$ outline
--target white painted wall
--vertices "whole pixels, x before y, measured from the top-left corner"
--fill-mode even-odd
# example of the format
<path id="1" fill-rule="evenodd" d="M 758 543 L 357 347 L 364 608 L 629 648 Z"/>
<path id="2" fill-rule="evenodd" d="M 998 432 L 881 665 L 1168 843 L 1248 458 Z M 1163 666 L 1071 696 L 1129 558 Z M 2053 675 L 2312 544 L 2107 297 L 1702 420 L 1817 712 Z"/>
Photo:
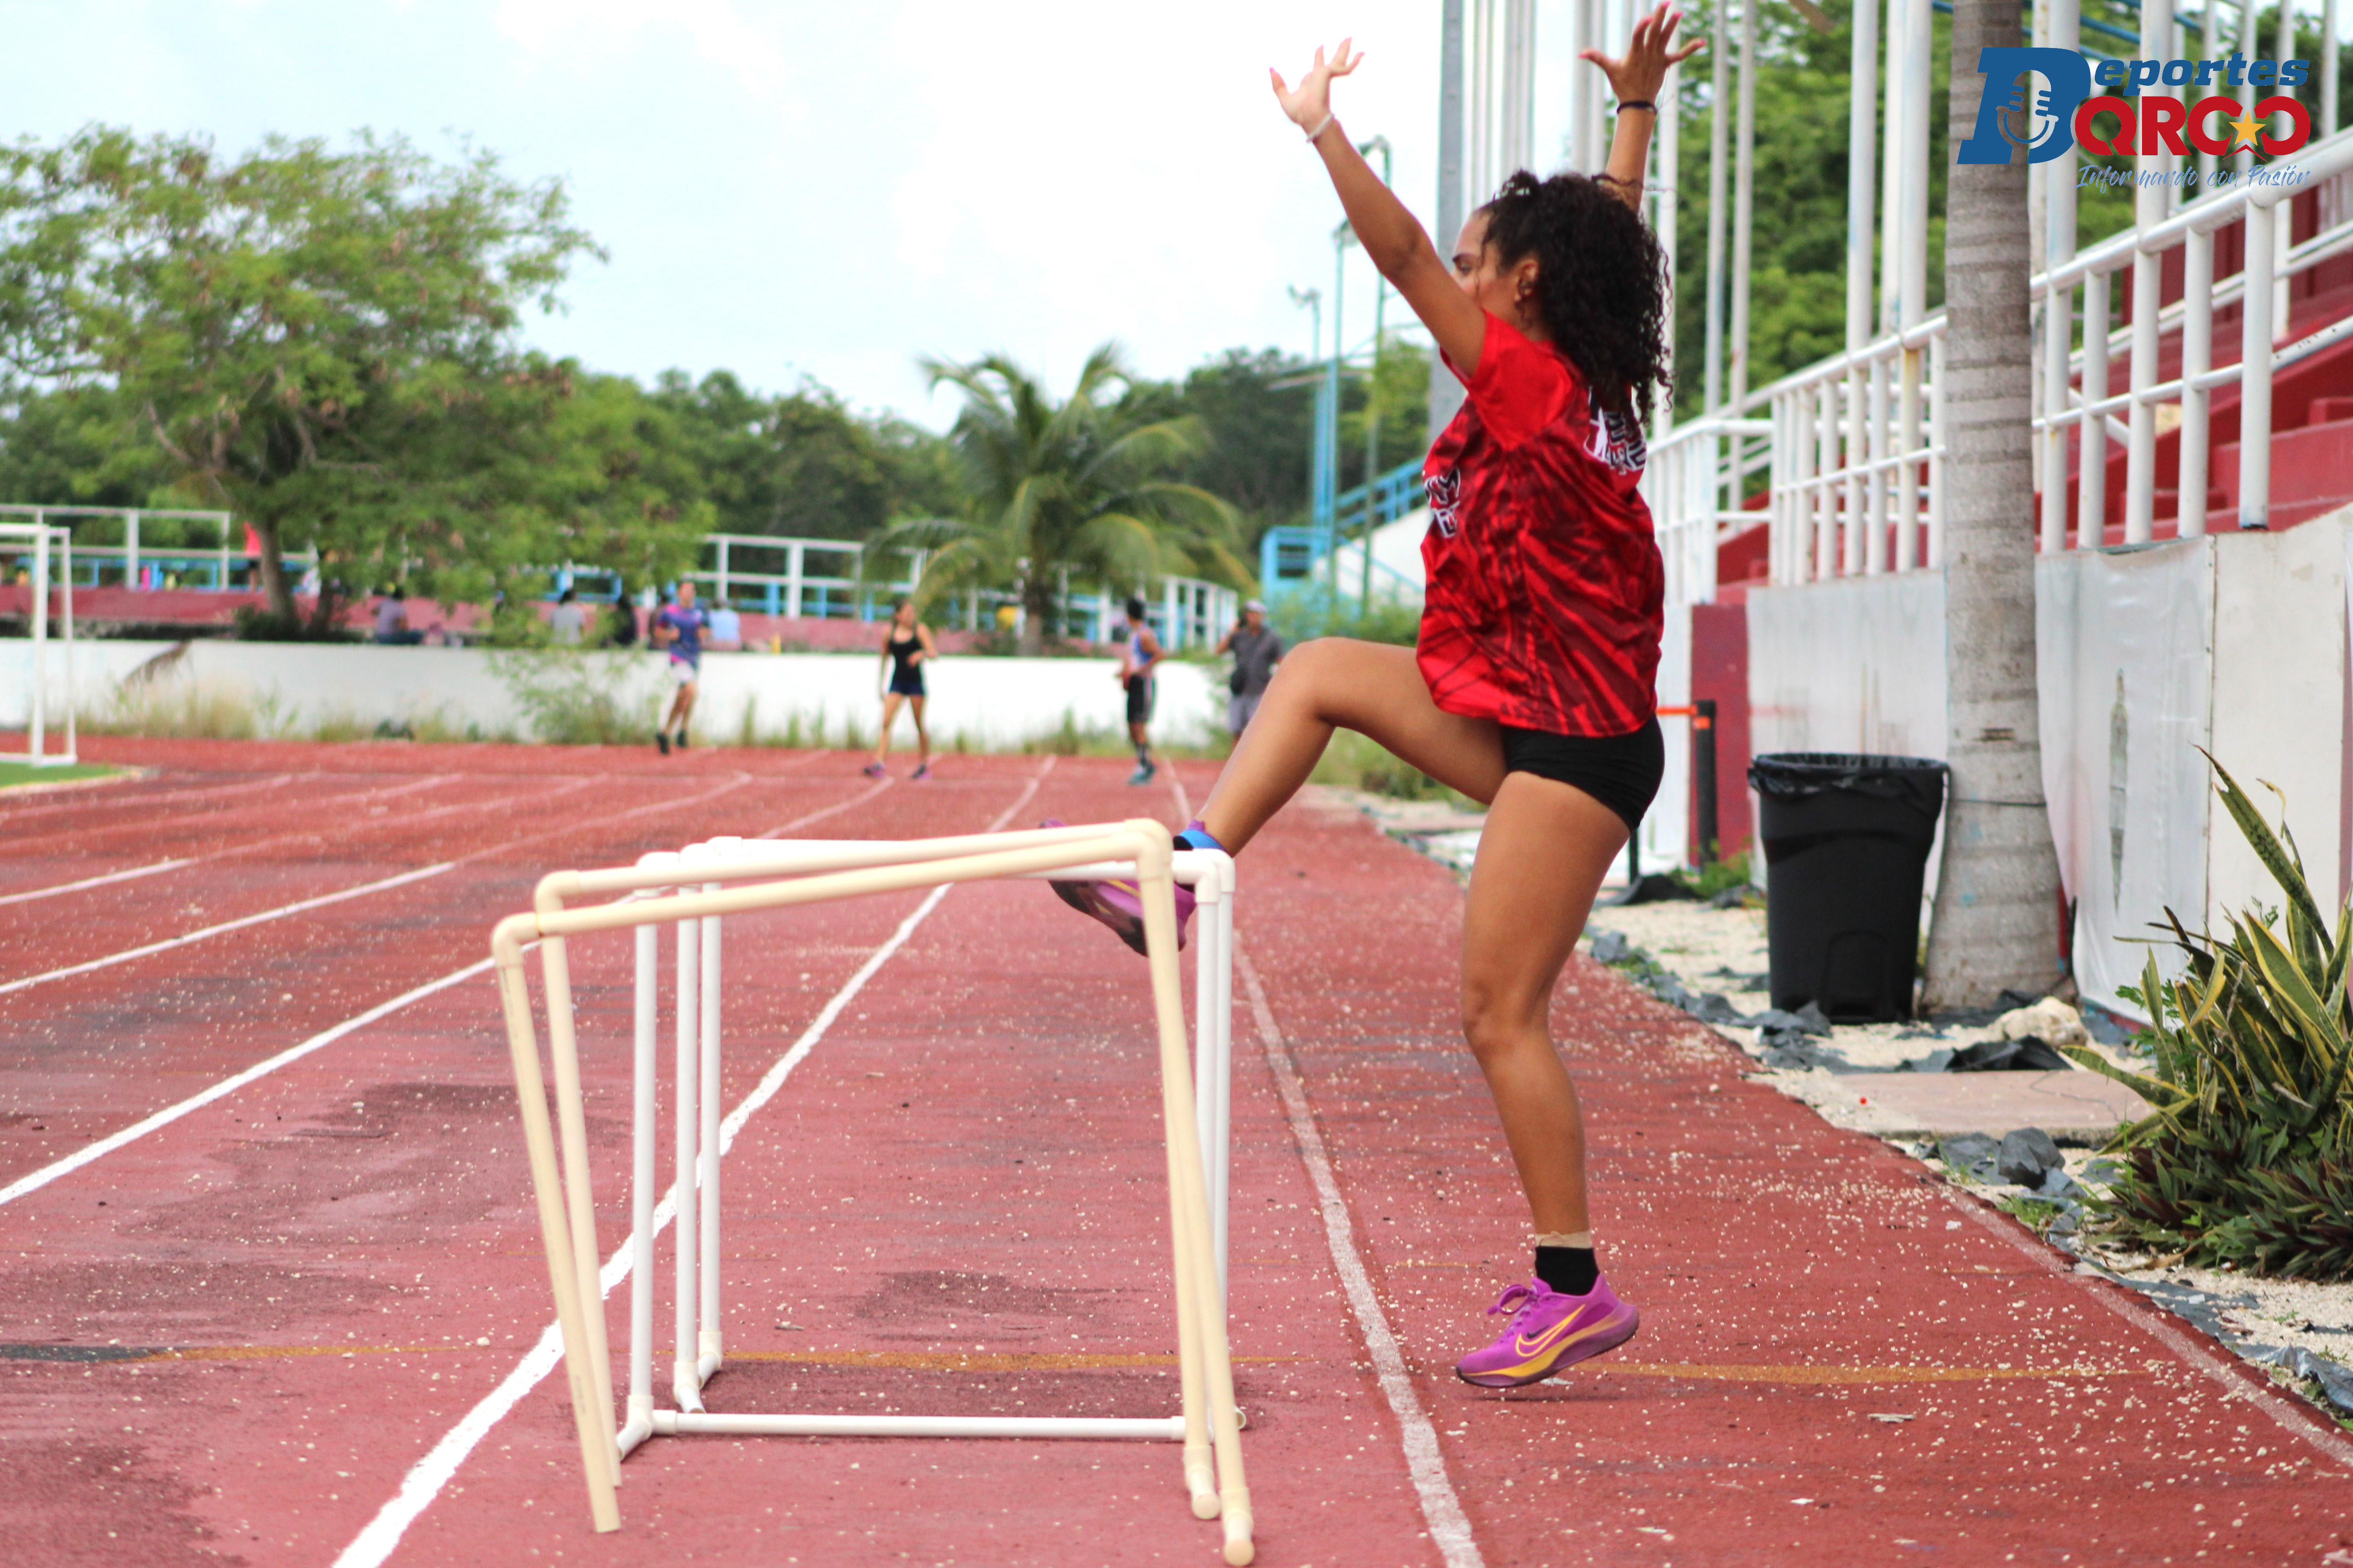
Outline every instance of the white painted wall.
<path id="1" fill-rule="evenodd" d="M 1915 572 L 1786 587 L 1751 588 L 1747 594 L 1751 754 L 1787 752 L 1869 753 L 1942 758 L 1947 748 L 1947 702 L 1945 583 L 1941 572 Z M 1923 881 L 1923 931 L 1927 927 L 1941 864 L 1941 822 Z M 1752 879 L 1761 886 L 1767 877 L 1762 853 L 1751 858 Z M 1752 812 L 1762 810 L 1752 790 Z"/>
<path id="2" fill-rule="evenodd" d="M 1430 510 L 1424 506 L 1377 528 L 1373 533 L 1374 598 L 1415 605 L 1421 603 L 1426 578 L 1419 547 L 1429 526 Z M 1347 541 L 1335 548 L 1337 579 L 1343 597 L 1354 596 L 1361 584 L 1364 562 L 1362 542 Z"/>
<path id="3" fill-rule="evenodd" d="M 520 657 L 481 650 L 199 640 L 189 644 L 164 679 L 243 697 L 263 712 L 271 729 L 301 734 L 328 721 L 439 720 L 452 726 L 529 737 L 527 721 L 508 675 Z M 1067 713 L 1082 731 L 1123 731 L 1124 705 L 1113 659 L 947 657 L 926 668 L 934 744 L 1010 750 L 1060 730 Z M 703 660 L 697 731 L 723 743 L 734 739 L 748 706 L 761 732 L 779 733 L 797 714 L 804 731 L 839 736 L 848 717 L 871 735 L 880 717 L 879 659 L 871 655 L 711 653 Z M 1155 739 L 1199 744 L 1223 725 L 1222 668 L 1171 662 L 1160 669 Z M 163 642 L 102 640 L 77 644 L 80 711 L 102 713 L 132 671 L 178 646 Z M 670 690 L 665 656 L 639 652 L 585 656 L 600 678 L 643 709 L 649 733 Z M 30 641 L 0 638 L 0 726 L 22 726 L 30 717 Z M 49 670 L 51 712 L 61 716 L 66 697 L 64 661 L 52 643 Z M 912 744 L 912 725 L 901 718 L 900 741 Z"/>
<path id="4" fill-rule="evenodd" d="M 2347 551 L 2353 542 L 2353 509 L 2280 532 L 2228 533 L 2213 537 L 2213 668 L 2211 750 L 2268 818 L 2277 819 L 2280 801 L 2258 781 L 2268 781 L 2286 796 L 2286 817 L 2316 896 L 2328 909 L 2341 888 L 2346 752 Z M 2213 910 L 2278 904 L 2279 889 L 2216 801 L 2209 836 L 2208 897 Z"/>
<path id="5" fill-rule="evenodd" d="M 2212 579 L 2218 536 L 2126 551 L 2051 553 L 2036 561 L 2039 710 L 2044 793 L 2063 885 L 2076 910 L 2073 947 L 2078 986 L 2088 998 L 2137 1016 L 2116 994 L 2117 986 L 2137 984 L 2149 950 L 2133 944 L 2170 907 L 2194 925 L 2207 908 L 2210 806 L 2209 771 L 2196 748 L 2208 742 L 2215 687 Z M 2158 950 L 2164 973 L 2179 972 L 2167 949 Z"/>
<path id="6" fill-rule="evenodd" d="M 1918 572 L 1785 587 L 1751 588 L 1747 595 L 1752 752 L 1824 751 L 1941 757 L 1947 742 L 1947 698 L 1944 581 L 1940 573 Z"/>

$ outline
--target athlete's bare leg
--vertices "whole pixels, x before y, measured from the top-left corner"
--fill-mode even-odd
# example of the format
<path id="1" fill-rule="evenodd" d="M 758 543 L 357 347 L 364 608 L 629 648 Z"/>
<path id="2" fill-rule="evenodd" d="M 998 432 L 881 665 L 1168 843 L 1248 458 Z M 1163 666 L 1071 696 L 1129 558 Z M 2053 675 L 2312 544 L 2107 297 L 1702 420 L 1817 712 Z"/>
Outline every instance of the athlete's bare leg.
<path id="1" fill-rule="evenodd" d="M 918 739 L 919 753 L 919 767 L 928 766 L 931 752 L 925 720 L 926 696 L 911 696 L 908 700 Z"/>
<path id="2" fill-rule="evenodd" d="M 907 700 L 896 691 L 884 694 L 882 718 L 871 761 L 878 765 L 884 762 L 888 753 L 892 733 L 900 707 Z M 920 702 L 918 699 L 918 729 L 921 733 Z"/>
<path id="3" fill-rule="evenodd" d="M 685 730 L 695 702 L 697 692 L 697 682 L 690 681 L 678 686 L 662 728 L 668 731 L 682 733 Z"/>
<path id="4" fill-rule="evenodd" d="M 1546 1026 L 1551 991 L 1627 830 L 1616 814 L 1580 789 L 1525 773 L 1505 775 L 1500 732 L 1494 722 L 1445 714 L 1433 704 L 1410 648 L 1328 637 L 1304 644 L 1286 658 L 1202 810 L 1203 826 L 1228 850 L 1239 851 L 1308 778 L 1335 728 L 1352 729 L 1465 795 L 1490 805 L 1466 905 L 1462 997 L 1464 1032 L 1491 1088 L 1539 1233 L 1588 1230 L 1581 1121 L 1576 1092 Z"/>
<path id="5" fill-rule="evenodd" d="M 1246 727 L 1202 810 L 1203 824 L 1219 844 L 1238 853 L 1309 777 L 1335 728 L 1354 729 L 1426 773 L 1481 803 L 1493 801 L 1504 775 L 1500 733 L 1494 722 L 1445 714 L 1433 704 L 1411 648 L 1343 638 L 1321 638 L 1303 644 L 1282 661 L 1252 721 Z"/>
<path id="6" fill-rule="evenodd" d="M 1581 932 L 1599 885 L 1628 834 L 1623 819 L 1582 789 L 1529 773 L 1514 772 L 1504 780 L 1485 817 L 1466 901 L 1462 952 L 1461 1008 L 1465 1035 L 1491 1089 L 1539 1234 L 1589 1230 L 1581 1119 L 1575 1087 L 1549 1034 L 1547 1016 L 1555 982 Z"/>

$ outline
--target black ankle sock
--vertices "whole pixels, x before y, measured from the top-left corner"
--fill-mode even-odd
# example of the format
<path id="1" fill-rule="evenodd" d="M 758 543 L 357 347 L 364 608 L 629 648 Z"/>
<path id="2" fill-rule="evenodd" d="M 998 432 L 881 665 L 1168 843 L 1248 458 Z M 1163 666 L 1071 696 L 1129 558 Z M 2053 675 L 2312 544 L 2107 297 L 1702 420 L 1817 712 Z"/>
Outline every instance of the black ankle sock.
<path id="1" fill-rule="evenodd" d="M 1580 1296 L 1589 1293 L 1599 1278 L 1594 1248 L 1539 1246 L 1535 1250 L 1535 1275 L 1555 1292 Z"/>

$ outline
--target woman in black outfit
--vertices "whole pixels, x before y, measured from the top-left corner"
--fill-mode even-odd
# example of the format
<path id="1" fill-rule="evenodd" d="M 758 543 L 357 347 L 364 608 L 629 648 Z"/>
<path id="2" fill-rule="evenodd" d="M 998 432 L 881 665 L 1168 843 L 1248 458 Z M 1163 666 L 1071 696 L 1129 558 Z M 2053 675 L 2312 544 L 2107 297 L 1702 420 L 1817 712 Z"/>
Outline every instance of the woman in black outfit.
<path id="1" fill-rule="evenodd" d="M 885 775 L 884 761 L 898 712 L 902 702 L 911 708 L 918 737 L 919 764 L 910 777 L 918 782 L 930 777 L 928 736 L 925 721 L 926 691 L 922 664 L 938 655 L 930 627 L 920 622 L 911 601 L 897 602 L 881 649 L 882 663 L 890 668 L 882 696 L 883 714 L 873 757 L 863 773 L 877 779 Z"/>

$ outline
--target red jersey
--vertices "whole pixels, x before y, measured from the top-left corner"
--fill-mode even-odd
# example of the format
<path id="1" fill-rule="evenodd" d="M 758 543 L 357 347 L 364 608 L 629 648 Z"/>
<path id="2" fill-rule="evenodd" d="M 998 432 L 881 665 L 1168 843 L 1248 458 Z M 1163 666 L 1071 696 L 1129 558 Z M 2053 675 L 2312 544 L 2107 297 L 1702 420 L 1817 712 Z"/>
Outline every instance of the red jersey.
<path id="1" fill-rule="evenodd" d="M 1662 630 L 1663 569 L 1650 515 L 1637 489 L 1647 453 L 1632 419 L 1593 408 L 1586 381 L 1565 357 L 1490 314 L 1477 372 L 1467 380 L 1467 402 L 1431 447 L 1423 470 L 1432 517 L 1422 544 L 1427 590 L 1418 641 L 1418 664 L 1440 710 L 1521 728 L 1592 738 L 1629 734 L 1652 719 Z"/>

